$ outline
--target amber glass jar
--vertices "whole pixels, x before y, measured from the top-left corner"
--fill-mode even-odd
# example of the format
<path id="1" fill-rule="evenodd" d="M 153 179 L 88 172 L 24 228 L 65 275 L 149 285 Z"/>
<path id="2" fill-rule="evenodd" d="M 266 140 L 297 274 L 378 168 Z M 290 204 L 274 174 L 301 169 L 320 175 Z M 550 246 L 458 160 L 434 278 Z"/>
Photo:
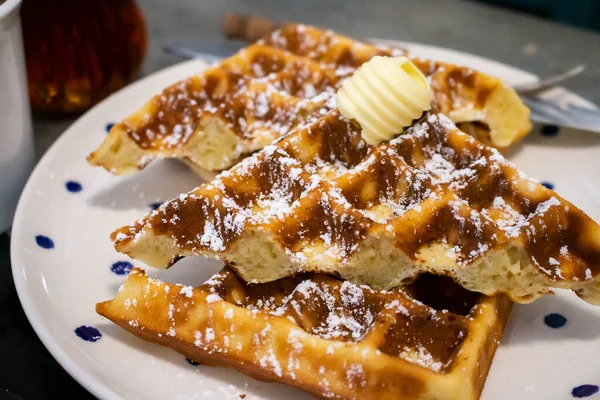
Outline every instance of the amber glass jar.
<path id="1" fill-rule="evenodd" d="M 39 112 L 60 114 L 84 111 L 103 98 L 131 81 L 137 74 L 146 50 L 147 40 L 144 20 L 134 0 L 23 0 L 21 13 L 30 100 L 33 109 Z"/>

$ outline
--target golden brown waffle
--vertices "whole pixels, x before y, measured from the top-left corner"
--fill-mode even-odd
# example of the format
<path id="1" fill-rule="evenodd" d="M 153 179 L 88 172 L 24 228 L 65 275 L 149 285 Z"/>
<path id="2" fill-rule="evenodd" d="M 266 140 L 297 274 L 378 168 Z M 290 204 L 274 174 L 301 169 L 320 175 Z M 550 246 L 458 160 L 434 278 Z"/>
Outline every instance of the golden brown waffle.
<path id="1" fill-rule="evenodd" d="M 415 57 L 405 53 L 428 78 L 433 90 L 435 108 L 448 116 L 464 131 L 470 134 L 482 142 L 498 148 L 505 148 L 516 142 L 530 131 L 529 111 L 513 90 L 499 79 L 471 69 L 447 63 Z M 355 69 L 376 55 L 393 55 L 390 49 L 359 42 L 330 31 L 324 31 L 311 26 L 290 24 L 276 30 L 259 42 L 277 48 L 318 61 L 323 64 L 337 69 L 339 75 L 351 75 Z"/>
<path id="2" fill-rule="evenodd" d="M 168 284 L 149 278 L 140 269 L 133 269 L 123 288 L 114 299 L 97 305 L 97 312 L 142 339 L 169 347 L 199 363 L 232 367 L 257 379 L 282 382 L 326 399 L 406 399 L 471 400 L 479 397 L 512 303 L 505 297 L 486 297 L 466 291 L 446 278 L 425 277 L 407 288 L 378 292 L 324 275 L 307 274 L 267 284 L 250 285 L 237 278 L 230 269 L 226 268 L 202 286 L 195 288 Z"/>
<path id="3" fill-rule="evenodd" d="M 302 25 L 288 25 L 212 68 L 168 88 L 144 105 L 140 110 L 114 126 L 100 147 L 88 157 L 91 164 L 99 165 L 116 174 L 130 173 L 142 168 L 154 159 L 162 157 L 179 157 L 197 167 L 213 171 L 226 169 L 248 154 L 269 144 L 275 139 L 335 107 L 335 94 L 342 80 L 353 73 L 356 68 L 375 55 L 403 55 L 402 50 L 379 47 L 355 41 L 328 31 Z M 530 131 L 529 112 L 514 91 L 498 79 L 464 67 L 414 58 L 414 62 L 429 76 L 433 90 L 435 106 L 480 140 L 498 147 L 506 147 Z"/>
<path id="4" fill-rule="evenodd" d="M 222 63 L 186 80 L 173 85 L 147 103 L 138 111 L 113 127 L 109 135 L 98 149 L 88 157 L 90 163 L 102 166 L 116 174 L 130 173 L 144 167 L 155 158 L 166 157 L 177 157 L 209 170 L 219 170 L 227 168 L 238 161 L 240 157 L 263 147 L 295 127 L 325 107 L 325 97 L 315 98 L 315 94 L 331 90 L 333 82 L 338 81 L 334 71 L 310 60 L 266 46 L 257 44 L 247 48 Z"/>
<path id="5" fill-rule="evenodd" d="M 166 268 L 183 256 L 204 255 L 226 260 L 248 282 L 267 282 L 303 271 L 314 271 L 335 274 L 352 281 L 385 290 L 408 282 L 424 271 L 449 276 L 468 289 L 486 294 L 507 293 L 515 302 L 530 302 L 553 287 L 571 289 L 588 302 L 600 304 L 600 227 L 579 209 L 539 183 L 520 172 L 494 149 L 484 145 L 462 132 L 443 114 L 430 113 L 394 140 L 371 147 L 362 140 L 357 127 L 333 111 L 320 120 L 249 157 L 211 182 L 164 204 L 146 217 L 113 233 L 116 249 L 155 267 Z"/>

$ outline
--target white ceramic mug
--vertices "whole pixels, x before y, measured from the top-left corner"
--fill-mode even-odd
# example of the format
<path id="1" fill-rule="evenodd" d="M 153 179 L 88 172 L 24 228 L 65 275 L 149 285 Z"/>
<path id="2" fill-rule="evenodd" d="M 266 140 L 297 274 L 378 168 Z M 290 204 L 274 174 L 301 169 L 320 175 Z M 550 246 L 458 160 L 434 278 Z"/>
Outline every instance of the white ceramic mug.
<path id="1" fill-rule="evenodd" d="M 7 230 L 11 225 L 18 198 L 34 163 L 34 148 L 26 76 L 19 11 L 21 0 L 7 0 L 4 2 L 0 1 L 0 232 Z"/>

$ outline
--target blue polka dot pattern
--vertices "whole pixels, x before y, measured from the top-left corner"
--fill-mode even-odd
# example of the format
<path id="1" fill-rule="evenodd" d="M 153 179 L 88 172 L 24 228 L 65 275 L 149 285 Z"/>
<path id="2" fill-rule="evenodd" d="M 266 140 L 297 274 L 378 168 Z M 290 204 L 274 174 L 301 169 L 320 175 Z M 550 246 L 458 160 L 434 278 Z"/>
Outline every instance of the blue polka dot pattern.
<path id="1" fill-rule="evenodd" d="M 545 136 L 552 137 L 558 135 L 559 131 L 559 127 L 555 125 L 544 125 L 541 130 L 541 134 Z"/>
<path id="2" fill-rule="evenodd" d="M 70 192 L 75 193 L 81 192 L 83 188 L 81 184 L 80 183 L 75 181 L 70 180 L 65 183 L 65 185 L 66 189 Z"/>
<path id="3" fill-rule="evenodd" d="M 551 190 L 553 190 L 555 186 L 553 183 L 547 182 L 541 182 L 542 185 Z"/>
<path id="4" fill-rule="evenodd" d="M 194 366 L 200 365 L 201 364 L 197 362 L 188 358 L 186 358 L 186 361 L 190 364 Z"/>
<path id="5" fill-rule="evenodd" d="M 111 265 L 111 271 L 116 274 L 119 275 L 125 275 L 129 274 L 129 273 L 133 267 L 132 263 L 131 263 L 127 261 L 117 261 Z"/>
<path id="6" fill-rule="evenodd" d="M 114 123 L 107 123 L 105 127 L 106 133 L 109 133 L 112 128 L 114 125 Z"/>
<path id="7" fill-rule="evenodd" d="M 544 317 L 544 323 L 548 326 L 555 329 L 563 327 L 567 322 L 567 318 L 560 314 L 556 313 L 552 313 L 547 315 Z"/>
<path id="8" fill-rule="evenodd" d="M 153 210 L 155 210 L 159 208 L 162 204 L 162 202 L 154 202 L 149 205 L 149 207 Z"/>
<path id="9" fill-rule="evenodd" d="M 35 238 L 37 245 L 45 249 L 51 249 L 55 247 L 53 240 L 46 236 L 42 235 L 37 235 Z"/>
<path id="10" fill-rule="evenodd" d="M 599 392 L 599 386 L 597 385 L 585 384 L 574 388 L 573 389 L 571 393 L 573 397 L 578 398 L 582 398 L 591 396 Z"/>
<path id="11" fill-rule="evenodd" d="M 78 327 L 74 330 L 75 334 L 80 338 L 86 341 L 95 342 L 101 339 L 102 335 L 99 330 L 94 327 L 82 325 Z"/>

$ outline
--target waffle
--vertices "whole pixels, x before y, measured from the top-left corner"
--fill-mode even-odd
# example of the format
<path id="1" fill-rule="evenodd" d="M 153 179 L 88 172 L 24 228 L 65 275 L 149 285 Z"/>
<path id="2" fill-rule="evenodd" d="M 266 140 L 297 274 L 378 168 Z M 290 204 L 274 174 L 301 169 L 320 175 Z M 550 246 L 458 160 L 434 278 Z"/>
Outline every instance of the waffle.
<path id="1" fill-rule="evenodd" d="M 511 305 L 507 297 L 487 297 L 466 291 L 447 279 L 438 277 L 424 277 L 409 287 L 379 292 L 325 275 L 306 274 L 267 284 L 250 285 L 239 279 L 231 269 L 226 268 L 199 288 L 168 284 L 150 278 L 136 268 L 114 299 L 97 305 L 97 312 L 142 339 L 169 347 L 199 363 L 232 367 L 257 379 L 282 382 L 326 399 L 378 399 L 384 396 L 395 399 L 445 399 L 467 400 L 479 398 Z"/>
<path id="2" fill-rule="evenodd" d="M 197 170 L 220 171 L 228 168 L 247 155 L 269 144 L 275 139 L 335 108 L 335 93 L 342 80 L 353 73 L 358 66 L 376 55 L 405 55 L 404 51 L 365 44 L 333 33 L 302 25 L 289 25 L 211 68 L 166 89 L 125 120 L 115 125 L 100 147 L 87 158 L 92 165 L 99 165 L 116 174 L 125 174 L 137 171 L 156 158 L 167 157 L 181 158 Z M 449 64 L 413 58 L 418 67 L 429 77 L 434 94 L 434 105 L 479 140 L 500 147 L 508 146 L 530 131 L 529 112 L 514 91 L 498 79 L 470 69 Z"/>
<path id="3" fill-rule="evenodd" d="M 404 284 L 423 272 L 450 276 L 467 289 L 487 294 L 506 293 L 515 301 L 526 303 L 550 291 L 551 287 L 571 289 L 588 302 L 599 304 L 600 227 L 579 209 L 515 168 L 494 149 L 484 145 L 459 130 L 442 114 L 428 113 L 398 138 L 370 147 L 361 139 L 359 128 L 332 111 L 313 124 L 286 137 L 243 161 L 211 182 L 166 203 L 142 219 L 112 233 L 116 249 L 151 266 L 165 269 L 183 256 L 203 255 L 222 259 L 231 264 L 240 277 L 250 282 L 267 282 L 303 271 L 315 271 L 338 275 L 351 281 L 381 289 L 387 289 Z"/>
<path id="4" fill-rule="evenodd" d="M 314 94 L 332 90 L 332 84 L 338 80 L 334 71 L 308 59 L 267 46 L 258 44 L 247 48 L 216 66 L 186 80 L 173 85 L 144 105 L 140 110 L 114 126 L 102 145 L 87 158 L 94 165 L 101 165 L 115 174 L 127 174 L 142 168 L 154 159 L 164 157 L 179 158 L 208 170 L 219 170 L 227 168 L 239 160 L 241 156 L 262 148 L 308 119 L 325 107 L 325 97 L 315 98 Z"/>

